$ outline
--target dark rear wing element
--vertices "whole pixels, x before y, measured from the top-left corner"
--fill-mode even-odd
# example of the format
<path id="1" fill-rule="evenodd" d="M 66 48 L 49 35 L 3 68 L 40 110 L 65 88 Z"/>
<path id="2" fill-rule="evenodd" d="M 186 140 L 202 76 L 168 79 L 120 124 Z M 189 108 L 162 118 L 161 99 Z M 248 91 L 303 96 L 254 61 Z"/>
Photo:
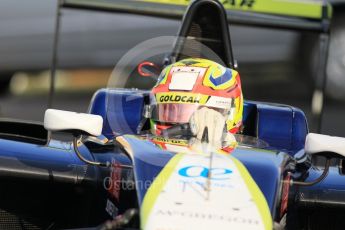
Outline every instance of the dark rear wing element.
<path id="1" fill-rule="evenodd" d="M 226 0 L 222 3 L 226 11 L 228 21 L 234 24 L 269 27 L 295 30 L 316 31 L 327 31 L 329 27 L 329 20 L 332 14 L 331 5 L 318 1 L 285 1 L 263 0 Z M 187 7 L 192 0 L 179 0 L 63 0 L 63 7 L 106 11 L 127 13 L 160 17 L 175 19 L 182 19 Z"/>

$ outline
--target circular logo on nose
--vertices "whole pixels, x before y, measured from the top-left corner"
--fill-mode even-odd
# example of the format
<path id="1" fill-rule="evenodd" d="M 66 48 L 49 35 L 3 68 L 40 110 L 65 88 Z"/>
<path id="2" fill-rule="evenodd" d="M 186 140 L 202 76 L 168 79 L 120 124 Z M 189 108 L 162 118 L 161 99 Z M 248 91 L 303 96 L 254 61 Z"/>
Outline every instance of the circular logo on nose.
<path id="1" fill-rule="evenodd" d="M 225 180 L 231 178 L 229 177 L 232 172 L 232 170 L 225 168 L 210 168 L 212 169 L 206 168 L 208 167 L 193 165 L 195 166 L 188 166 L 180 169 L 178 172 L 180 176 L 191 178 L 208 178 L 210 175 L 210 179 L 215 180 Z"/>

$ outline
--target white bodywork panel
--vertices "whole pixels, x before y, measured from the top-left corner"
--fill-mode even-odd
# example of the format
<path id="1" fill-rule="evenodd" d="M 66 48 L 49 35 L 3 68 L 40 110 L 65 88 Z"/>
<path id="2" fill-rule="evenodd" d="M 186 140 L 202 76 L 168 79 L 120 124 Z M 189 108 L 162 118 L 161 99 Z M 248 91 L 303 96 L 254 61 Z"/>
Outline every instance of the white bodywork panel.
<path id="1" fill-rule="evenodd" d="M 45 113 L 44 120 L 44 127 L 49 131 L 60 131 L 75 130 L 79 130 L 87 133 L 93 136 L 97 136 L 101 135 L 103 124 L 103 118 L 98 115 L 87 114 L 53 109 L 47 109 Z"/>
<path id="2" fill-rule="evenodd" d="M 256 203 L 254 201 L 250 191 L 232 159 L 227 156 L 215 155 L 213 159 L 213 166 L 211 170 L 211 180 L 207 180 L 205 170 L 209 170 L 209 157 L 198 155 L 187 154 L 179 163 L 170 178 L 166 183 L 159 195 L 148 218 L 145 230 L 170 229 L 180 229 L 178 230 L 191 229 L 205 230 L 214 229 L 265 229 L 265 226 Z M 156 180 L 160 180 L 159 176 Z"/>
<path id="3" fill-rule="evenodd" d="M 331 152 L 336 153 L 344 157 L 345 157 L 345 138 L 319 134 L 313 133 L 309 133 L 306 138 L 305 148 L 305 152 L 309 154 L 314 154 L 322 152 Z"/>

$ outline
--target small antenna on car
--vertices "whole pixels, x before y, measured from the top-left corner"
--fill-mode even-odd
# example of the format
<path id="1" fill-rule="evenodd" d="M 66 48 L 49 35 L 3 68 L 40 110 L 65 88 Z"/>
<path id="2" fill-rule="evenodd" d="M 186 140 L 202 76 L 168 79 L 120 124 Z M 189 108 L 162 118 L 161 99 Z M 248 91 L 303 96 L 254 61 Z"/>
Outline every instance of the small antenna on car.
<path id="1" fill-rule="evenodd" d="M 57 2 L 56 15 L 55 20 L 54 35 L 53 44 L 52 55 L 50 73 L 50 87 L 48 99 L 48 108 L 52 108 L 53 103 L 53 99 L 55 91 L 55 85 L 56 71 L 57 61 L 58 51 L 58 47 L 60 28 L 60 21 L 61 11 L 61 7 L 63 3 L 63 0 L 58 0 Z"/>
<path id="2" fill-rule="evenodd" d="M 55 81 L 57 61 L 58 43 L 60 29 L 60 25 L 61 7 L 63 3 L 63 0 L 57 0 L 57 3 L 55 21 L 54 33 L 53 44 L 52 55 L 50 71 L 50 83 L 48 99 L 47 106 L 48 109 L 53 107 L 53 99 L 55 91 Z M 50 140 L 52 135 L 51 131 L 48 131 L 47 136 L 47 142 L 48 144 Z"/>
<path id="3" fill-rule="evenodd" d="M 328 56 L 330 37 L 330 22 L 328 10 L 328 0 L 322 0 L 322 16 L 321 20 L 322 27 L 322 31 L 319 35 L 319 55 L 318 59 L 316 84 L 313 92 L 311 110 L 312 110 L 313 122 L 315 126 L 315 130 L 320 134 L 322 130 L 322 120 L 324 112 L 324 104 L 325 94 L 327 82 L 327 69 Z"/>
<path id="4" fill-rule="evenodd" d="M 203 149 L 204 152 L 209 153 L 209 167 L 207 175 L 205 188 L 206 194 L 206 200 L 208 200 L 210 199 L 211 185 L 212 174 L 213 156 L 213 152 L 211 148 L 210 150 L 210 145 L 208 135 L 208 129 L 207 126 L 204 130 L 201 140 L 201 142 Z"/>
<path id="5" fill-rule="evenodd" d="M 210 198 L 211 186 L 212 172 L 213 158 L 214 152 L 212 151 L 210 152 L 209 161 L 209 168 L 207 177 L 206 188 L 207 194 L 206 199 L 209 200 Z"/>

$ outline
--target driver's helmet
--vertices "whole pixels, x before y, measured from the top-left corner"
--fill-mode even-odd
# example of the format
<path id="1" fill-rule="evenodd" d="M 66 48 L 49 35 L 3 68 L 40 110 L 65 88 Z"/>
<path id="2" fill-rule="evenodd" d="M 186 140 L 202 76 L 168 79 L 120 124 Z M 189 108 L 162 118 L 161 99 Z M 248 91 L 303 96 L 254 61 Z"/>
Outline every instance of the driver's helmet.
<path id="1" fill-rule="evenodd" d="M 170 65 L 166 66 L 159 76 L 157 84 L 153 87 L 151 97 L 151 131 L 155 134 L 160 135 L 162 130 L 177 124 L 188 123 L 193 113 L 202 107 L 206 107 L 216 110 L 226 117 L 226 122 L 227 130 L 232 133 L 237 133 L 242 122 L 243 100 L 240 77 L 237 71 L 227 68 L 213 61 L 197 58 L 189 58 L 177 62 Z"/>

